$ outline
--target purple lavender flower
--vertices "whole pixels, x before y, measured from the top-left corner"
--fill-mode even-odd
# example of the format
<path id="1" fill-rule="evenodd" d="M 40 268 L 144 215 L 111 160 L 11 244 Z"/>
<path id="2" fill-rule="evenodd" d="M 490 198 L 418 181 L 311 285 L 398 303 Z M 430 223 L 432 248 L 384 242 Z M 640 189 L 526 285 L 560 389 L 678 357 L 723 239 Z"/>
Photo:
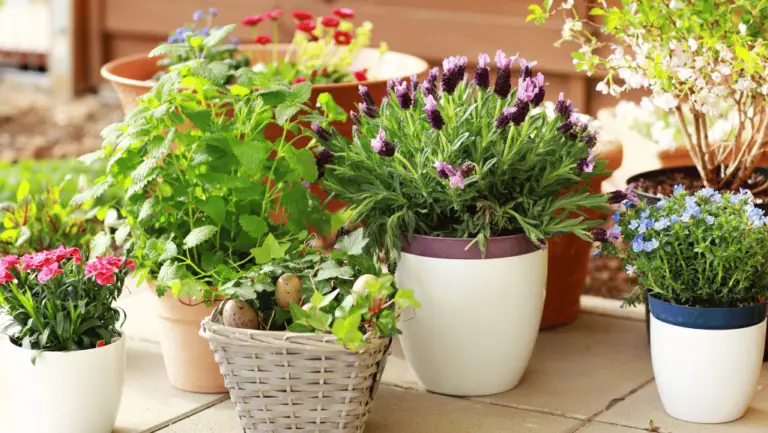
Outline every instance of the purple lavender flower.
<path id="1" fill-rule="evenodd" d="M 386 140 L 386 134 L 384 130 L 380 129 L 375 139 L 371 141 L 371 145 L 374 151 L 381 156 L 388 157 L 392 157 L 395 153 L 395 148 L 394 144 Z"/>
<path id="2" fill-rule="evenodd" d="M 594 169 L 595 163 L 593 149 L 588 150 L 589 154 L 588 157 L 580 159 L 577 164 L 578 169 L 582 172 L 587 173 L 591 173 Z"/>
<path id="3" fill-rule="evenodd" d="M 520 74 L 520 81 L 531 78 L 533 76 L 532 72 L 532 68 L 538 63 L 536 62 L 528 62 L 524 59 L 520 58 L 518 61 L 521 69 Z"/>
<path id="4" fill-rule="evenodd" d="M 443 179 L 447 179 L 451 177 L 456 175 L 456 172 L 451 165 L 445 162 L 437 162 L 432 166 L 436 169 L 438 177 Z"/>
<path id="5" fill-rule="evenodd" d="M 332 133 L 317 123 L 311 124 L 311 129 L 319 141 L 324 142 L 328 141 L 332 137 Z"/>
<path id="6" fill-rule="evenodd" d="M 464 77 L 468 58 L 456 56 L 457 57 L 449 57 L 443 61 L 443 72 L 441 80 L 442 90 L 447 94 L 452 94 L 456 89 L 459 83 Z"/>
<path id="7" fill-rule="evenodd" d="M 522 104 L 516 103 L 511 114 L 511 121 L 514 125 L 519 126 L 525 121 L 526 117 L 530 111 L 530 107 L 529 104 L 525 103 Z"/>
<path id="8" fill-rule="evenodd" d="M 608 204 L 616 204 L 621 203 L 625 201 L 629 201 L 636 204 L 638 202 L 638 198 L 634 190 L 635 184 L 631 183 L 623 190 L 618 190 L 608 193 Z"/>
<path id="9" fill-rule="evenodd" d="M 193 13 L 192 17 L 195 22 L 197 22 L 201 20 L 204 14 L 202 10 L 198 10 Z"/>
<path id="10" fill-rule="evenodd" d="M 498 50 L 495 57 L 496 63 L 499 69 L 497 73 L 494 89 L 494 93 L 499 97 L 503 99 L 507 98 L 511 91 L 511 67 L 512 59 L 506 57 L 502 50 Z"/>
<path id="11" fill-rule="evenodd" d="M 432 127 L 436 130 L 441 130 L 444 125 L 444 120 L 437 106 L 435 98 L 431 95 L 428 95 L 425 99 L 424 111 L 429 122 Z"/>
<path id="12" fill-rule="evenodd" d="M 574 111 L 572 107 L 572 102 L 569 98 L 567 101 L 564 98 L 564 94 L 562 91 L 559 96 L 558 100 L 555 106 L 555 113 L 559 115 L 565 119 L 570 119 L 571 115 Z"/>
<path id="13" fill-rule="evenodd" d="M 396 78 L 398 79 L 391 79 L 387 80 L 387 85 L 386 90 L 387 88 L 386 95 L 390 95 L 394 90 L 395 85 L 400 82 L 401 78 Z"/>
<path id="14" fill-rule="evenodd" d="M 370 106 L 375 106 L 375 103 L 367 87 L 359 84 L 358 88 L 360 97 L 361 97 L 363 102 L 366 104 Z"/>
<path id="15" fill-rule="evenodd" d="M 595 228 L 592 232 L 592 237 L 595 242 L 604 243 L 608 242 L 608 240 L 607 231 L 603 228 Z"/>
<path id="16" fill-rule="evenodd" d="M 411 108 L 413 101 L 413 99 L 406 81 L 401 81 L 401 83 L 395 86 L 395 92 L 397 100 L 399 105 L 403 110 L 407 110 Z"/>
<path id="17" fill-rule="evenodd" d="M 502 111 L 502 113 L 497 117 L 495 121 L 495 125 L 497 129 L 502 129 L 507 127 L 511 123 L 513 116 L 517 109 L 516 107 L 505 107 Z"/>
<path id="18" fill-rule="evenodd" d="M 616 242 L 617 241 L 621 238 L 622 232 L 621 227 L 617 225 L 614 225 L 607 233 L 607 237 L 608 241 L 612 242 Z"/>
<path id="19" fill-rule="evenodd" d="M 467 177 L 473 173 L 476 167 L 476 165 L 472 162 L 467 161 L 463 163 L 458 167 L 458 173 L 462 175 L 463 177 Z"/>
<path id="20" fill-rule="evenodd" d="M 489 88 L 490 82 L 490 69 L 488 65 L 490 62 L 490 57 L 486 54 L 481 54 L 478 58 L 478 66 L 475 70 L 474 75 L 474 84 L 479 87 L 485 89 Z"/>
<path id="21" fill-rule="evenodd" d="M 538 73 L 534 79 L 534 83 L 536 86 L 536 90 L 531 102 L 536 107 L 540 105 L 543 101 L 545 97 L 545 90 L 544 85 L 545 87 L 544 77 L 542 73 Z"/>
<path id="22" fill-rule="evenodd" d="M 205 27 L 202 27 L 196 32 L 200 35 L 204 36 L 208 36 L 210 33 L 210 32 L 209 28 Z"/>
<path id="23" fill-rule="evenodd" d="M 210 8 L 208 12 L 209 15 L 213 17 L 216 17 L 219 13 L 218 9 L 214 8 Z"/>
<path id="24" fill-rule="evenodd" d="M 464 181 L 465 181 L 464 177 L 460 172 L 453 175 L 455 176 L 450 177 L 449 185 L 452 189 L 457 187 L 463 190 L 465 185 Z"/>
<path id="25" fill-rule="evenodd" d="M 315 155 L 316 166 L 318 173 L 318 180 L 324 176 L 325 172 L 325 166 L 333 162 L 334 156 L 330 149 L 324 149 Z"/>
<path id="26" fill-rule="evenodd" d="M 231 37 L 230 39 L 230 43 L 236 46 L 238 46 L 240 43 L 240 39 L 236 37 Z"/>
<path id="27" fill-rule="evenodd" d="M 527 78 L 519 84 L 518 88 L 517 97 L 517 102 L 520 103 L 532 103 L 532 102 L 538 91 L 538 89 L 535 80 L 530 78 Z"/>
<path id="28" fill-rule="evenodd" d="M 370 105 L 365 102 L 362 103 L 358 105 L 361 113 L 370 118 L 376 118 L 378 115 L 378 108 L 374 105 Z"/>
<path id="29" fill-rule="evenodd" d="M 354 125 L 359 126 L 361 123 L 361 117 L 359 113 L 352 110 L 349 111 L 350 119 Z"/>
<path id="30" fill-rule="evenodd" d="M 439 73 L 439 68 L 435 67 L 429 70 L 426 81 L 422 84 L 422 93 L 425 98 L 430 95 L 437 99 L 438 91 L 437 86 L 438 86 L 437 82 Z"/>
<path id="31" fill-rule="evenodd" d="M 418 94 L 416 92 L 418 91 L 420 84 L 417 75 L 413 74 L 410 78 L 410 90 L 412 97 L 414 97 Z"/>
<path id="32" fill-rule="evenodd" d="M 592 131 L 587 133 L 582 136 L 582 139 L 585 145 L 589 148 L 594 148 L 597 142 L 597 136 L 598 132 L 596 131 Z"/>

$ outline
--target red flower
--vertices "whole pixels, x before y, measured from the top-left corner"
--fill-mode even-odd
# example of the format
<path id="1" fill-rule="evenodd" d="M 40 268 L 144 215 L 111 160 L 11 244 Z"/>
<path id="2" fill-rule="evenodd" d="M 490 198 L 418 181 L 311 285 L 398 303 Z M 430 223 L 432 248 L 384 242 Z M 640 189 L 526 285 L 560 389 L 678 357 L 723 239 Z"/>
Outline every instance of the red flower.
<path id="1" fill-rule="evenodd" d="M 296 10 L 292 12 L 292 17 L 298 21 L 303 21 L 312 20 L 314 16 L 310 13 L 305 11 L 300 10 Z"/>
<path id="2" fill-rule="evenodd" d="M 353 37 L 351 33 L 343 31 L 337 30 L 334 33 L 333 37 L 337 45 L 349 45 Z"/>
<path id="3" fill-rule="evenodd" d="M 264 45 L 268 44 L 272 42 L 272 38 L 268 35 L 260 35 L 253 41 L 257 44 L 260 44 Z"/>
<path id="4" fill-rule="evenodd" d="M 0 269 L 6 270 L 10 268 L 12 268 L 18 265 L 19 264 L 19 260 L 18 256 L 14 255 L 11 255 L 0 258 Z"/>
<path id="5" fill-rule="evenodd" d="M 353 74 L 354 78 L 358 81 L 367 81 L 368 79 L 367 74 L 367 70 L 368 69 L 364 68 L 353 72 Z"/>
<path id="6" fill-rule="evenodd" d="M 309 81 L 304 77 L 298 77 L 293 80 L 293 85 L 295 85 L 304 82 Z"/>
<path id="7" fill-rule="evenodd" d="M 38 280 L 40 284 L 44 284 L 49 280 L 55 277 L 55 276 L 63 274 L 65 272 L 59 268 L 59 262 L 54 263 L 49 265 L 42 268 L 38 275 Z"/>
<path id="8" fill-rule="evenodd" d="M 276 9 L 266 14 L 269 19 L 274 21 L 280 18 L 283 14 L 283 10 L 281 9 Z"/>
<path id="9" fill-rule="evenodd" d="M 106 344 L 105 340 L 101 340 L 97 342 L 96 347 L 96 348 L 100 348 L 105 346 Z"/>
<path id="10" fill-rule="evenodd" d="M 120 270 L 124 262 L 126 268 L 133 270 L 135 269 L 135 262 L 131 260 L 127 260 L 120 257 L 107 256 L 105 257 L 98 257 L 85 265 L 85 273 L 86 277 L 91 276 L 95 276 L 96 281 L 101 285 L 115 284 L 115 272 Z"/>
<path id="11" fill-rule="evenodd" d="M 296 24 L 295 28 L 297 31 L 301 31 L 310 34 L 316 29 L 316 24 L 312 21 L 301 21 Z"/>
<path id="12" fill-rule="evenodd" d="M 329 27 L 334 28 L 338 27 L 340 23 L 339 19 L 333 16 L 326 16 L 328 17 L 323 17 L 321 24 L 326 27 Z"/>
<path id="13" fill-rule="evenodd" d="M 335 15 L 340 18 L 347 19 L 351 19 L 355 17 L 355 13 L 352 9 L 344 8 L 337 8 L 333 10 L 334 15 Z"/>
<path id="14" fill-rule="evenodd" d="M 246 26 L 250 26 L 253 27 L 264 21 L 265 17 L 261 15 L 257 15 L 253 16 L 248 16 L 242 19 L 242 25 Z"/>
<path id="15" fill-rule="evenodd" d="M 14 276 L 7 269 L 1 268 L 0 269 L 0 284 L 4 284 L 8 282 L 10 282 L 14 280 Z"/>

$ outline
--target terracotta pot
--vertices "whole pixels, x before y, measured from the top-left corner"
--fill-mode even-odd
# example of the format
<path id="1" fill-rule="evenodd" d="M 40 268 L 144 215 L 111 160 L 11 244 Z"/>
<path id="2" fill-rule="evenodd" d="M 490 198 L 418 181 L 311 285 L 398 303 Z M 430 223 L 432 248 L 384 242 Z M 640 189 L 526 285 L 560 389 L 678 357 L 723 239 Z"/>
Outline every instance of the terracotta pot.
<path id="1" fill-rule="evenodd" d="M 580 297 L 583 291 L 587 276 L 592 244 L 583 240 L 572 234 L 567 234 L 548 240 L 548 259 L 547 292 L 541 324 L 541 330 L 564 325 L 569 323 L 577 317 L 580 310 Z M 607 169 L 612 171 L 621 166 L 623 158 L 623 151 L 621 142 L 612 138 L 602 138 L 595 149 L 598 157 L 607 161 Z M 610 175 L 591 178 L 589 191 L 599 193 L 602 188 L 602 184 Z M 589 219 L 606 219 L 606 215 L 602 212 L 592 210 L 586 212 Z"/>
<path id="2" fill-rule="evenodd" d="M 354 110 L 360 100 L 358 93 L 358 85 L 366 85 L 377 103 L 386 95 L 387 80 L 415 75 L 424 78 L 430 66 L 426 61 L 414 56 L 398 52 L 387 52 L 382 56 L 377 49 L 368 48 L 361 51 L 351 69 L 356 70 L 365 68 L 377 79 L 364 82 L 314 85 L 310 102 L 314 104 L 318 95 L 327 92 L 332 95 L 336 103 L 346 111 Z M 147 57 L 145 53 L 117 59 L 108 63 L 101 68 L 101 75 L 112 84 L 117 92 L 124 110 L 126 114 L 138 106 L 136 98 L 149 92 L 155 83 L 150 79 L 163 68 L 157 66 L 158 57 Z M 267 62 L 271 61 L 272 52 L 271 48 L 258 45 L 242 45 L 241 51 L 251 56 L 252 63 Z M 351 136 L 352 125 L 348 121 L 343 128 L 338 128 L 340 133 Z M 287 45 L 281 45 L 278 52 L 281 57 L 285 55 Z"/>
<path id="3" fill-rule="evenodd" d="M 227 392 L 221 372 L 207 341 L 199 336 L 200 325 L 204 318 L 208 317 L 216 305 L 208 307 L 196 301 L 182 302 L 168 291 L 163 298 L 158 298 L 159 335 L 167 377 L 173 386 L 184 391 L 203 393 L 223 393 Z"/>

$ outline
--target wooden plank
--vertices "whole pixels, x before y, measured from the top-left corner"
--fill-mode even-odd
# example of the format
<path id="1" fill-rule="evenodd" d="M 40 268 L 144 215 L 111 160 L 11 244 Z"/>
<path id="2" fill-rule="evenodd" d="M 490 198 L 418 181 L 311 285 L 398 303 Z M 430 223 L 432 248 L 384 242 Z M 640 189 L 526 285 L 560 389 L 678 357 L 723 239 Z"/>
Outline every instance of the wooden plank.
<path id="1" fill-rule="evenodd" d="M 105 42 L 103 26 L 104 18 L 104 0 L 87 0 L 87 63 L 87 73 L 89 85 L 93 88 L 99 85 L 101 81 L 100 74 L 100 68 L 105 62 Z"/>

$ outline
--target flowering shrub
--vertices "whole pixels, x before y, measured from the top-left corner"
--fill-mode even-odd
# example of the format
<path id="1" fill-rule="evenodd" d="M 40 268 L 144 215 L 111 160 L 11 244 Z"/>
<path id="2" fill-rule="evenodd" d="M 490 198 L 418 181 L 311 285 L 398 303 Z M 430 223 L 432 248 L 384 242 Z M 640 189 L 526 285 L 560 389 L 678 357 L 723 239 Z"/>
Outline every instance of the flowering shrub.
<path id="1" fill-rule="evenodd" d="M 177 28 L 168 38 L 167 43 L 161 44 L 150 53 L 150 57 L 165 56 L 156 63 L 164 69 L 152 78 L 158 80 L 169 71 L 187 68 L 198 68 L 210 80 L 218 84 L 223 84 L 234 80 L 236 71 L 250 65 L 250 58 L 239 51 L 239 39 L 232 37 L 225 41 L 236 27 L 234 24 L 221 27 L 212 26 L 214 17 L 218 15 L 218 11 L 212 8 L 206 13 L 200 10 L 193 13 L 193 23 Z M 202 25 L 205 18 L 206 24 Z"/>
<path id="2" fill-rule="evenodd" d="M 661 108 L 674 111 L 680 123 L 687 147 L 705 183 L 714 188 L 737 190 L 744 185 L 753 172 L 763 147 L 765 131 L 768 126 L 768 79 L 765 69 L 768 58 L 767 43 L 765 39 L 768 4 L 747 0 L 679 0 L 650 2 L 633 0 L 622 1 L 621 6 L 609 7 L 604 0 L 595 3 L 588 15 L 603 19 L 600 26 L 579 15 L 573 0 L 565 0 L 555 7 L 552 0 L 544 0 L 542 6 L 531 5 L 529 19 L 541 23 L 560 10 L 564 13 L 563 40 L 580 43 L 581 47 L 573 56 L 576 67 L 591 74 L 597 71 L 605 74 L 597 88 L 605 93 L 617 94 L 631 89 L 646 88 L 652 90 L 654 103 Z M 712 141 L 710 126 L 719 115 L 719 107 L 724 103 L 733 103 L 738 119 L 732 141 L 724 144 Z M 611 47 L 609 55 L 600 55 L 600 47 Z M 758 185 L 754 192 L 768 188 L 768 184 Z"/>
<path id="3" fill-rule="evenodd" d="M 361 50 L 370 46 L 372 25 L 368 20 L 356 28 L 353 21 L 355 14 L 353 10 L 345 8 L 335 8 L 332 15 L 316 18 L 309 12 L 298 10 L 293 11 L 287 19 L 292 20 L 295 30 L 294 36 L 282 60 L 278 55 L 278 36 L 279 20 L 283 15 L 281 8 L 265 14 L 245 17 L 242 21 L 243 25 L 251 27 L 256 44 L 271 45 L 272 53 L 272 62 L 254 65 L 254 71 L 258 74 L 256 81 L 264 83 L 278 83 L 287 85 L 308 81 L 314 84 L 338 83 L 368 80 L 371 71 L 365 69 L 351 70 L 354 60 Z M 258 28 L 271 23 L 271 34 L 258 34 Z M 382 44 L 381 53 L 387 52 L 386 44 Z"/>
<path id="4" fill-rule="evenodd" d="M 80 249 L 60 247 L 54 250 L 47 250 L 19 257 L 15 255 L 0 257 L 0 309 L 12 319 L 7 330 L 12 342 L 27 349 L 39 351 L 71 351 L 91 349 L 111 343 L 112 339 L 121 335 L 120 330 L 125 315 L 112 305 L 121 294 L 126 274 L 135 267 L 134 261 L 112 256 L 100 257 L 91 262 L 83 264 Z"/>
<path id="5" fill-rule="evenodd" d="M 238 84 L 231 87 L 210 80 L 202 69 L 188 68 L 167 73 L 152 91 L 140 99 L 138 108 L 126 116 L 124 122 L 112 125 L 103 131 L 104 143 L 98 157 L 108 162 L 105 179 L 91 190 L 94 197 L 111 185 L 120 185 L 126 190 L 123 210 L 132 238 L 130 247 L 135 249 L 139 276 L 155 279 L 160 296 L 170 289 L 174 295 L 212 298 L 215 293 L 208 288 L 220 287 L 254 264 L 264 264 L 283 257 L 303 244 L 307 236 L 307 222 L 324 236 L 331 232 L 331 219 L 305 185 L 318 179 L 316 156 L 308 149 L 297 149 L 292 145 L 303 135 L 297 124 L 305 118 L 306 104 L 311 92 L 311 83 L 302 83 L 291 88 L 275 86 L 255 92 Z"/>
<path id="6" fill-rule="evenodd" d="M 595 240 L 604 242 L 603 249 L 624 259 L 628 274 L 637 276 L 639 286 L 626 301 L 630 306 L 643 299 L 645 290 L 659 299 L 680 305 L 704 307 L 731 307 L 753 304 L 768 296 L 768 219 L 761 210 L 753 205 L 751 193 L 743 189 L 740 193 L 721 194 L 709 187 L 691 195 L 678 185 L 673 195 L 651 206 L 638 202 L 630 188 L 609 194 L 611 203 L 623 203 L 622 210 L 614 215 L 615 226 L 608 231 L 597 228 L 594 233 Z"/>
<path id="7" fill-rule="evenodd" d="M 425 82 L 420 83 L 415 79 L 390 83 L 390 97 L 377 108 L 365 86 L 360 86 L 360 110 L 350 114 L 356 125 L 353 143 L 332 132 L 315 133 L 319 144 L 334 153 L 334 160 L 325 170 L 324 184 L 335 197 L 350 203 L 355 223 L 364 220 L 376 248 L 399 249 L 404 235 L 424 235 L 475 238 L 483 251 L 488 237 L 524 234 L 542 246 L 548 237 L 571 232 L 588 239 L 587 229 L 595 224 L 577 215 L 582 209 L 602 207 L 605 196 L 586 192 L 585 180 L 603 172 L 604 162 L 596 159 L 593 152 L 597 137 L 575 114 L 571 102 L 561 95 L 553 113 L 549 115 L 540 107 L 545 95 L 546 84 L 543 75 L 532 70 L 535 64 L 519 59 L 521 71 L 515 90 L 512 85 L 511 68 L 514 60 L 497 51 L 495 61 L 498 68 L 495 82 L 491 82 L 490 58 L 482 54 L 472 80 L 465 80 L 466 57 L 452 57 L 444 61 L 442 75 L 437 67 L 431 70 Z"/>
<path id="8" fill-rule="evenodd" d="M 334 250 L 330 254 L 319 249 L 304 249 L 300 254 L 276 260 L 268 264 L 255 266 L 242 276 L 224 285 L 221 290 L 224 295 L 246 300 L 260 315 L 259 329 L 334 334 L 342 344 L 353 350 L 359 349 L 365 345 L 366 338 L 391 337 L 399 333 L 397 323 L 402 308 L 421 306 L 413 297 L 413 290 L 398 289 L 392 276 L 382 271 L 380 265 L 363 252 L 368 241 L 363 234 L 363 228 L 350 233 L 342 232 Z M 280 278 L 288 274 L 295 275 L 301 280 L 301 292 L 298 302 L 291 302 L 287 309 L 276 304 L 276 286 Z"/>
<path id="9" fill-rule="evenodd" d="M 683 132 L 674 113 L 663 109 L 653 104 L 652 100 L 644 96 L 639 104 L 625 100 L 619 101 L 615 108 L 615 114 L 617 119 L 628 124 L 629 128 L 656 144 L 663 150 L 670 150 L 681 146 L 685 146 Z M 732 141 L 738 128 L 738 114 L 733 105 L 726 102 L 722 102 L 717 116 L 709 117 L 707 133 L 710 141 L 714 143 L 727 143 Z M 684 109 L 684 116 L 687 122 L 691 120 L 690 114 Z"/>

